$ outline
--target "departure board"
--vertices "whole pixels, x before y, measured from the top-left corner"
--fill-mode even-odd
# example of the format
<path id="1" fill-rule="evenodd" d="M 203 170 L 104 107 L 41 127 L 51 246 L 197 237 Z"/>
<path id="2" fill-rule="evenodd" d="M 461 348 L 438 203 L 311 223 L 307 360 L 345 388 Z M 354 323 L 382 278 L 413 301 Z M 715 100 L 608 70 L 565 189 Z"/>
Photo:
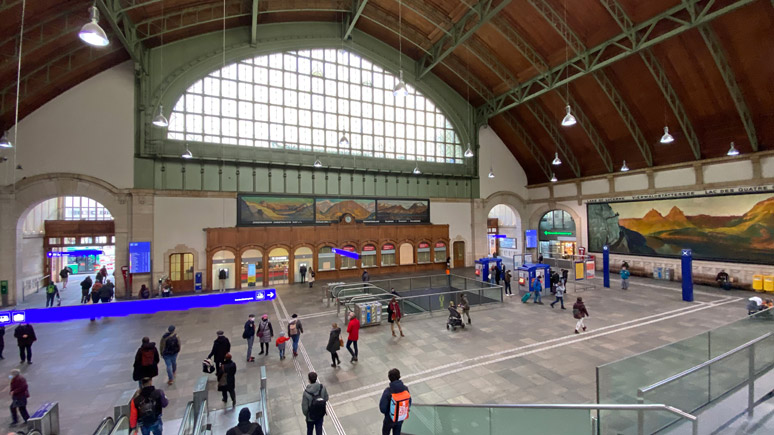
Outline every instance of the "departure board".
<path id="1" fill-rule="evenodd" d="M 140 273 L 151 273 L 151 242 L 130 242 L 129 247 L 129 272 L 133 274 Z"/>

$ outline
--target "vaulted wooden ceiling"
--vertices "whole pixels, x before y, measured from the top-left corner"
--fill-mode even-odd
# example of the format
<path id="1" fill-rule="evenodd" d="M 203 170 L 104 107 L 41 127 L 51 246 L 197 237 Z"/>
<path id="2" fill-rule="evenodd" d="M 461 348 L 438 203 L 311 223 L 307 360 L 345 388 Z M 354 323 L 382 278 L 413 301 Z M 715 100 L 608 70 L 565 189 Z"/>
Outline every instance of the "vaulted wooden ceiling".
<path id="1" fill-rule="evenodd" d="M 420 64 L 419 70 L 436 74 L 472 103 L 526 170 L 530 184 L 546 182 L 554 170 L 559 180 L 618 171 L 624 159 L 632 169 L 724 156 L 732 140 L 742 153 L 768 149 L 774 134 L 774 58 L 770 49 L 774 46 L 774 5 L 768 0 L 405 0 L 259 0 L 225 0 L 226 27 L 252 26 L 254 14 L 258 24 L 298 21 L 350 22 L 355 28 L 398 48 L 399 3 L 401 4 L 403 51 Z M 19 113 L 22 118 L 64 91 L 94 75 L 132 57 L 103 14 L 101 22 L 112 43 L 103 49 L 90 48 L 81 42 L 76 33 L 87 20 L 90 1 L 27 0 L 25 13 Z M 96 0 L 99 9 L 126 17 L 117 27 L 135 26 L 140 43 L 147 48 L 159 46 L 163 32 L 165 43 L 221 29 L 223 24 L 223 2 L 206 0 Z M 14 119 L 19 38 L 22 10 L 22 0 L 0 0 L 0 128 L 10 128 Z M 568 101 L 579 123 L 571 127 L 560 126 Z M 666 124 L 676 141 L 666 146 L 658 142 Z M 549 164 L 557 151 L 564 163 L 558 167 Z"/>

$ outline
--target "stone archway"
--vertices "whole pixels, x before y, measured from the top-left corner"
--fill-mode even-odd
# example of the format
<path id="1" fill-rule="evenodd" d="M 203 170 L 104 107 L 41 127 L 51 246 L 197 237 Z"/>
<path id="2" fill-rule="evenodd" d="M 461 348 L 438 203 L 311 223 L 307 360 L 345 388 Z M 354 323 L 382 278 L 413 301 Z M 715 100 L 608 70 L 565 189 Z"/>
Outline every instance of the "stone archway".
<path id="1" fill-rule="evenodd" d="M 550 211 L 555 210 L 561 210 L 569 213 L 575 223 L 576 243 L 578 247 L 586 247 L 586 241 L 584 237 L 585 234 L 583 230 L 583 222 L 580 215 L 573 209 L 564 205 L 556 203 L 558 204 L 547 205 L 549 204 L 543 205 L 534 210 L 530 216 L 529 220 L 530 228 L 537 229 L 539 226 L 540 221 L 543 216 Z"/>
<path id="2" fill-rule="evenodd" d="M 26 216 L 33 207 L 48 199 L 66 196 L 79 196 L 91 198 L 100 203 L 109 210 L 114 219 L 115 235 L 116 294 L 126 296 L 127 290 L 124 281 L 120 276 L 122 266 L 128 265 L 128 254 L 130 207 L 129 194 L 102 180 L 87 175 L 57 173 L 40 175 L 22 179 L 13 185 L 2 188 L 0 195 L 0 245 L 15 247 L 0 251 L 0 276 L 9 281 L 8 304 L 13 306 L 20 297 L 19 292 L 23 290 L 21 261 L 17 259 L 17 253 L 22 251 L 22 227 Z"/>
<path id="3" fill-rule="evenodd" d="M 524 253 L 524 216 L 526 216 L 526 201 L 520 196 L 512 192 L 503 191 L 499 191 L 482 200 L 480 207 L 477 206 L 474 212 L 472 249 L 476 258 L 488 255 L 487 232 L 487 218 L 491 210 L 496 206 L 501 204 L 509 207 L 514 213 L 517 219 L 516 230 L 517 247 L 521 247 L 520 252 Z"/>

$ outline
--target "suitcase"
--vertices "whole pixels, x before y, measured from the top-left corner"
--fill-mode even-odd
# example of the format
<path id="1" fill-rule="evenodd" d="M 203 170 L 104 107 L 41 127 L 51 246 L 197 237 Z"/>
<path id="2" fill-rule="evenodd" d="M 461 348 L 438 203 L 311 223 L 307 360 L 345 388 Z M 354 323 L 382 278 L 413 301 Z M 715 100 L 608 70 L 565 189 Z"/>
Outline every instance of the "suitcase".
<path id="1" fill-rule="evenodd" d="M 530 292 L 527 292 L 521 299 L 522 302 L 525 303 L 529 300 L 532 295 Z"/>

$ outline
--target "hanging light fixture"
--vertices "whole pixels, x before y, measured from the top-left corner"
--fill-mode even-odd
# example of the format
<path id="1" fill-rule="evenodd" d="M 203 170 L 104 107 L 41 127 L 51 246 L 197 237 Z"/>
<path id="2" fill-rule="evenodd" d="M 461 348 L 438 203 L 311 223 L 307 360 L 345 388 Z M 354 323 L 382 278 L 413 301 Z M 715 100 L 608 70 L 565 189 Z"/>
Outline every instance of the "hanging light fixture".
<path id="1" fill-rule="evenodd" d="M 629 167 L 627 165 L 625 160 L 624 159 L 623 164 L 620 170 L 622 171 L 620 172 L 625 172 L 629 171 Z"/>
<path id="2" fill-rule="evenodd" d="M 418 175 L 422 174 L 421 173 L 420 169 L 418 167 L 418 162 L 413 170 L 413 174 Z"/>
<path id="3" fill-rule="evenodd" d="M 577 123 L 576 119 L 573 114 L 572 116 L 571 110 L 571 106 L 568 104 L 566 107 L 566 114 L 561 123 L 565 127 L 574 125 Z"/>
<path id="4" fill-rule="evenodd" d="M 4 132 L 0 138 L 0 148 L 12 148 L 13 146 L 12 142 L 10 141 L 8 137 L 7 132 Z"/>
<path id="5" fill-rule="evenodd" d="M 318 158 L 314 161 L 313 165 L 315 168 L 319 168 L 323 166 L 319 158 Z"/>
<path id="6" fill-rule="evenodd" d="M 348 147 L 349 145 L 349 143 L 348 138 L 347 138 L 345 133 L 343 132 L 341 137 L 339 141 L 339 146 L 342 147 Z"/>
<path id="7" fill-rule="evenodd" d="M 551 177 L 550 181 L 555 183 L 556 182 L 559 180 L 557 178 L 555 174 L 556 173 L 552 173 L 552 177 Z"/>
<path id="8" fill-rule="evenodd" d="M 163 111 L 163 105 L 159 103 L 159 106 L 157 114 L 152 121 L 153 125 L 160 128 L 166 128 L 170 125 L 168 119 L 164 116 Z M 160 39 L 160 44 L 159 53 L 160 61 L 159 70 L 162 75 L 164 73 L 163 66 L 163 56 L 164 38 L 164 34 L 165 33 L 161 32 Z M 164 17 L 164 3 L 162 0 L 161 5 L 161 16 Z M 163 92 L 160 94 L 163 95 Z M 163 82 L 162 87 L 163 89 Z"/>
<path id="9" fill-rule="evenodd" d="M 163 111 L 163 105 L 160 104 L 159 107 L 157 115 L 154 118 L 152 122 L 153 125 L 162 128 L 166 128 L 169 124 L 168 119 L 164 116 Z"/>
<path id="10" fill-rule="evenodd" d="M 402 61 L 402 2 L 399 0 L 399 80 L 393 89 L 393 95 L 397 97 L 406 97 L 408 94 L 408 90 L 403 78 Z"/>
<path id="11" fill-rule="evenodd" d="M 565 108 L 566 113 L 564 117 L 561 122 L 561 125 L 567 127 L 572 126 L 576 124 L 576 118 L 572 115 L 571 110 L 569 94 L 569 69 L 567 69 L 567 80 L 565 88 L 566 94 L 566 98 L 567 104 Z M 565 64 L 569 63 L 569 42 L 565 44 Z M 566 0 L 563 5 L 564 13 L 564 22 L 567 23 L 567 9 Z"/>
<path id="12" fill-rule="evenodd" d="M 664 133 L 660 139 L 660 143 L 665 144 L 671 143 L 674 142 L 674 137 L 669 133 L 668 126 L 664 126 Z"/>
<path id="13" fill-rule="evenodd" d="M 558 155 L 558 152 L 555 153 L 555 158 L 553 159 L 552 164 L 553 165 L 557 166 L 562 164 L 562 162 Z"/>
<path id="14" fill-rule="evenodd" d="M 727 153 L 728 156 L 735 156 L 740 154 L 739 150 L 735 148 L 735 146 L 734 142 L 731 142 L 730 144 L 730 148 Z"/>
<path id="15" fill-rule="evenodd" d="M 493 179 L 491 178 L 495 178 L 495 174 L 493 170 L 492 166 L 490 166 L 490 170 L 488 174 L 488 178 Z"/>
<path id="16" fill-rule="evenodd" d="M 181 156 L 182 158 L 189 159 L 193 158 L 193 155 L 191 151 L 190 151 L 188 147 L 187 146 L 185 151 Z"/>
<path id="17" fill-rule="evenodd" d="M 98 23 L 99 17 L 98 9 L 93 4 L 89 9 L 90 21 L 82 26 L 78 34 L 79 38 L 89 45 L 99 47 L 103 47 L 109 45 L 109 40 L 105 32 Z"/>
<path id="18" fill-rule="evenodd" d="M 469 144 L 468 142 L 466 151 L 464 153 L 464 157 L 469 158 L 474 156 L 473 151 L 472 151 L 470 143 Z"/>

